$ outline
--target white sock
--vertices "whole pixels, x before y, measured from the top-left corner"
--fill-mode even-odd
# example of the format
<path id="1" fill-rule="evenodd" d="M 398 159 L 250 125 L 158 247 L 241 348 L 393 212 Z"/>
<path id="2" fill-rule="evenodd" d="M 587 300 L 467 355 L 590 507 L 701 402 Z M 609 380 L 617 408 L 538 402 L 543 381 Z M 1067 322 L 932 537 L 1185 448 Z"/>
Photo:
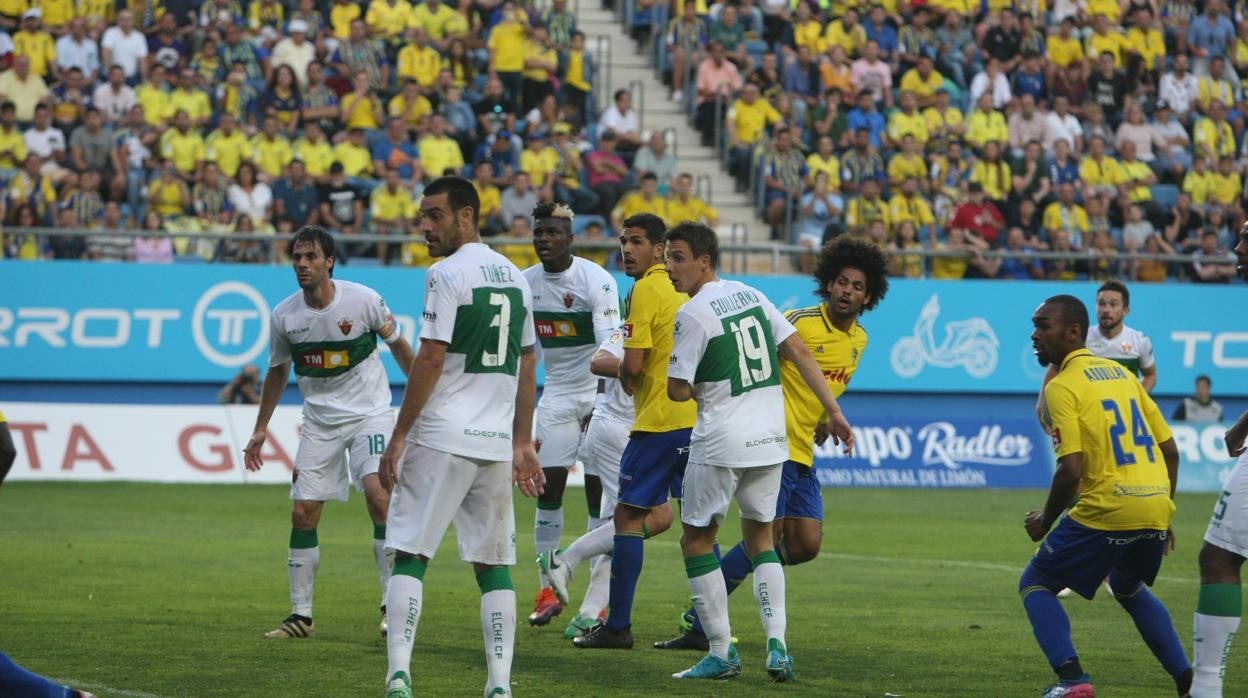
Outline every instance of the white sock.
<path id="1" fill-rule="evenodd" d="M 755 597 L 759 607 L 762 624 L 767 638 L 778 640 L 781 644 L 785 644 L 785 635 L 787 622 L 785 604 L 785 581 L 782 564 L 769 562 L 754 568 L 753 573 Z"/>
<path id="2" fill-rule="evenodd" d="M 1194 698 L 1221 698 L 1222 694 L 1225 659 L 1240 624 L 1240 617 L 1217 616 L 1194 613 L 1193 662 L 1194 678 L 1190 695 Z"/>
<path id="3" fill-rule="evenodd" d="M 731 642 L 731 632 L 728 614 L 728 597 L 722 571 L 717 568 L 711 572 L 690 579 L 693 603 L 709 642 L 709 653 L 726 660 Z"/>
<path id="4" fill-rule="evenodd" d="M 388 583 L 392 574 L 394 555 L 393 550 L 389 551 L 385 550 L 385 543 L 384 539 L 373 539 L 373 549 L 375 561 L 379 572 L 382 603 L 384 606 L 388 587 Z"/>
<path id="5" fill-rule="evenodd" d="M 510 691 L 510 674 L 514 650 L 514 639 L 516 624 L 516 598 L 514 590 L 502 589 L 488 592 L 482 595 L 480 611 L 488 674 L 487 690 L 497 687 L 503 687 Z"/>
<path id="6" fill-rule="evenodd" d="M 534 537 L 536 552 L 539 554 L 557 549 L 563 532 L 563 511 L 561 507 L 557 509 L 545 509 L 538 507 L 535 512 L 535 520 Z M 549 587 L 549 582 L 539 568 L 539 582 L 541 588 Z"/>
<path id="7" fill-rule="evenodd" d="M 614 548 L 615 527 L 612 519 L 582 536 L 572 543 L 560 556 L 561 560 L 573 569 L 583 562 L 599 555 L 611 553 Z"/>
<path id="8" fill-rule="evenodd" d="M 319 566 L 319 546 L 310 548 L 289 548 L 288 568 L 292 613 L 311 618 L 313 602 L 315 575 Z"/>
<path id="9" fill-rule="evenodd" d="M 587 618 L 596 619 L 607 606 L 609 595 L 611 568 L 611 557 L 607 555 L 598 555 L 591 562 L 591 570 L 588 587 L 583 601 L 579 610 L 579 614 Z"/>
<path id="10" fill-rule="evenodd" d="M 590 515 L 591 516 L 587 516 L 587 526 L 586 531 L 587 533 L 597 528 L 603 524 L 605 520 L 601 518 Z"/>
<path id="11" fill-rule="evenodd" d="M 411 655 L 423 606 L 423 581 L 412 576 L 401 574 L 390 577 L 385 599 L 389 630 L 387 636 L 388 664 L 387 682 L 395 672 L 402 671 L 411 677 L 410 665 Z"/>

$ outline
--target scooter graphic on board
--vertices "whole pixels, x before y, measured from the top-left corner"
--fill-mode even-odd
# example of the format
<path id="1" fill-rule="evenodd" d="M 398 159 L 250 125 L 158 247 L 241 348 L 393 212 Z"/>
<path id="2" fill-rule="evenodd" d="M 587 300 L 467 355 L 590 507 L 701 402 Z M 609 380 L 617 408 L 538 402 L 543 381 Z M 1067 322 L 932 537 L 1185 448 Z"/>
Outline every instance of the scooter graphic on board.
<path id="1" fill-rule="evenodd" d="M 920 374 L 926 365 L 944 368 L 962 367 L 974 378 L 984 378 L 992 374 L 997 366 L 999 341 L 989 323 L 982 316 L 946 322 L 944 326 L 944 338 L 941 344 L 936 344 L 934 327 L 941 310 L 937 295 L 933 294 L 924 306 L 914 325 L 914 335 L 900 338 L 891 348 L 890 359 L 893 370 L 899 377 L 910 378 Z"/>

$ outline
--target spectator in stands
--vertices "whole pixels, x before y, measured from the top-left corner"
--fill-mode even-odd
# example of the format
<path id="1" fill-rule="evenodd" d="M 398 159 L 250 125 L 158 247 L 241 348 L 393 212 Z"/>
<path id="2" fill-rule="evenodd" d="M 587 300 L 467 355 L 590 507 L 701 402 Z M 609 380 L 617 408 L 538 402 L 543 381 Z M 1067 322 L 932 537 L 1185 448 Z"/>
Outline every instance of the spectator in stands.
<path id="1" fill-rule="evenodd" d="M 173 161 L 162 158 L 155 161 L 158 177 L 149 184 L 147 199 L 148 209 L 163 218 L 180 216 L 190 210 L 191 203 L 190 190 L 185 180 L 179 177 Z"/>
<path id="2" fill-rule="evenodd" d="M 488 40 L 490 69 L 497 74 L 509 98 L 517 102 L 521 99 L 523 84 L 524 55 L 528 32 L 528 28 L 523 20 L 523 16 L 513 1 L 507 0 L 502 4 L 501 20 L 491 29 Z"/>
<path id="3" fill-rule="evenodd" d="M 749 70 L 752 64 L 750 57 L 747 50 L 746 29 L 743 23 L 739 19 L 737 6 L 724 5 L 717 22 L 712 16 L 709 26 L 709 42 L 719 44 L 723 49 L 727 58 L 740 70 Z"/>
<path id="4" fill-rule="evenodd" d="M 764 140 L 767 128 L 780 122 L 781 116 L 770 103 L 761 98 L 758 86 L 750 82 L 742 88 L 740 96 L 727 111 L 725 125 L 729 154 L 729 173 L 736 177 L 738 190 L 744 189 L 751 170 L 751 162 L 755 155 L 755 150 Z"/>
<path id="5" fill-rule="evenodd" d="M 558 155 L 554 171 L 553 190 L 555 200 L 567 202 L 577 214 L 593 215 L 599 206 L 599 197 L 594 191 L 581 185 L 581 176 L 584 166 L 577 144 L 571 139 L 571 126 L 565 123 L 556 123 L 552 131 L 552 142 L 551 149 Z"/>
<path id="6" fill-rule="evenodd" d="M 639 188 L 622 195 L 610 216 L 610 223 L 613 229 L 621 230 L 623 221 L 639 213 L 651 213 L 664 219 L 670 225 L 676 224 L 668 218 L 665 199 L 658 194 L 658 179 L 652 171 L 641 174 Z"/>
<path id="7" fill-rule="evenodd" d="M 800 200 L 807 174 L 805 159 L 793 145 L 790 130 L 784 126 L 775 130 L 772 140 L 765 150 L 762 161 L 763 182 L 765 189 L 765 219 L 772 228 L 772 239 L 784 239 L 783 233 Z"/>
<path id="8" fill-rule="evenodd" d="M 1236 33 L 1233 23 L 1221 13 L 1223 8 L 1219 0 L 1209 0 L 1205 5 L 1204 12 L 1190 24 L 1186 38 L 1187 48 L 1197 57 L 1193 63 L 1194 71 L 1199 75 L 1211 73 L 1212 58 L 1226 56 L 1235 39 Z"/>
<path id="9" fill-rule="evenodd" d="M 526 42 L 524 58 L 522 107 L 526 112 L 536 107 L 547 95 L 554 95 L 554 86 L 551 81 L 557 74 L 559 64 L 558 53 L 550 41 L 546 27 L 538 25 L 532 28 L 531 35 Z"/>
<path id="10" fill-rule="evenodd" d="M 718 214 L 715 208 L 693 194 L 694 183 L 692 175 L 688 173 L 682 173 L 676 180 L 674 192 L 666 201 L 666 210 L 668 222 L 673 225 L 686 221 L 693 221 L 715 228 L 718 224 Z"/>
<path id="11" fill-rule="evenodd" d="M 1179 53 L 1174 58 L 1173 69 L 1162 76 L 1159 87 L 1159 98 L 1172 109 L 1177 117 L 1186 123 L 1190 121 L 1199 96 L 1199 81 L 1196 76 L 1188 72 L 1189 59 L 1186 53 Z"/>
<path id="12" fill-rule="evenodd" d="M 1054 155 L 1056 151 L 1056 143 L 1060 140 L 1066 141 L 1068 152 L 1081 153 L 1083 150 L 1082 126 L 1079 119 L 1070 111 L 1070 104 L 1068 98 L 1063 95 L 1056 95 L 1053 99 L 1053 109 L 1045 114 L 1044 123 L 1044 135 L 1041 142 L 1047 154 Z"/>
<path id="13" fill-rule="evenodd" d="M 1025 235 L 1021 228 L 1010 228 L 1006 237 L 1004 251 L 1009 254 L 1022 256 L 1009 256 L 997 259 L 994 263 L 997 267 L 996 278 L 1022 280 L 1040 279 L 1044 277 L 1043 264 L 1039 258 L 1034 257 L 1034 250 L 1026 244 Z"/>
<path id="14" fill-rule="evenodd" d="M 42 77 L 32 72 L 29 57 L 22 55 L 14 57 L 11 69 L 0 73 L 0 98 L 12 102 L 15 106 L 15 116 L 20 128 L 27 128 L 33 120 L 36 106 L 41 103 L 48 97 L 50 90 Z"/>
<path id="15" fill-rule="evenodd" d="M 708 43 L 708 56 L 699 63 L 697 75 L 697 110 L 696 123 L 701 135 L 702 147 L 710 147 L 717 132 L 716 112 L 725 113 L 732 97 L 742 88 L 743 82 L 736 65 L 731 61 L 726 60 L 726 51 L 722 43 L 713 40 Z"/>
<path id="16" fill-rule="evenodd" d="M 912 178 L 918 179 L 923 177 L 928 173 L 928 168 L 918 146 L 916 138 L 912 134 L 907 134 L 902 137 L 900 145 L 900 151 L 895 153 L 888 163 L 888 180 L 891 187 L 899 188 L 904 180 Z"/>
<path id="17" fill-rule="evenodd" d="M 1043 151 L 1039 141 L 1033 140 L 1026 144 L 1021 161 L 1013 170 L 1011 200 L 1013 204 L 1011 213 L 1016 213 L 1017 208 L 1024 200 L 1033 203 L 1032 211 L 1041 203 L 1051 198 L 1052 184 L 1043 157 Z"/>
<path id="18" fill-rule="evenodd" d="M 361 68 L 353 74 L 352 91 L 341 97 L 341 113 L 340 117 L 342 128 L 349 130 L 360 129 L 371 131 L 378 130 L 383 122 L 383 110 L 367 71 Z"/>
<path id="19" fill-rule="evenodd" d="M 1028 144 L 1032 142 L 1043 143 L 1046 137 L 1047 119 L 1043 110 L 1037 110 L 1036 99 L 1030 94 L 1023 94 L 1018 101 L 1020 108 L 1011 113 L 1007 120 L 1008 142 L 1010 150 L 1009 156 L 1016 159 L 1022 159 Z"/>
<path id="20" fill-rule="evenodd" d="M 1012 173 L 1008 162 L 1004 159 L 1000 143 L 995 140 L 989 140 L 984 145 L 982 159 L 975 163 L 971 170 L 970 181 L 972 185 L 979 184 L 984 195 L 998 210 L 1004 207 L 1010 195 L 1012 187 Z M 994 238 L 988 242 L 995 242 Z"/>
<path id="21" fill-rule="evenodd" d="M 1069 253 L 1069 256 L 1051 258 L 1044 261 L 1045 278 L 1049 280 L 1075 280 L 1080 265 L 1075 255 L 1079 252 L 1078 248 L 1072 245 L 1071 239 L 1067 230 L 1061 229 L 1051 233 L 1050 244 L 1051 251 L 1058 253 Z"/>
<path id="22" fill-rule="evenodd" d="M 1196 377 L 1194 395 L 1180 399 L 1172 415 L 1172 420 L 1189 422 L 1216 424 L 1221 422 L 1223 418 L 1223 406 L 1211 396 L 1211 379 L 1206 375 L 1201 374 Z"/>
<path id="23" fill-rule="evenodd" d="M 888 238 L 892 225 L 890 208 L 881 195 L 882 189 L 878 182 L 871 180 L 864 182 L 859 196 L 849 199 L 845 208 L 845 225 L 850 229 L 867 229 L 879 222 L 882 226 L 882 235 L 884 239 Z"/>
<path id="24" fill-rule="evenodd" d="M 561 66 L 562 74 L 561 97 L 563 103 L 570 106 L 579 119 L 583 119 L 593 87 L 595 68 L 593 55 L 586 50 L 585 45 L 586 38 L 584 32 L 574 31 L 571 35 L 570 43 Z"/>
<path id="25" fill-rule="evenodd" d="M 512 220 L 517 216 L 528 215 L 538 204 L 538 199 L 536 191 L 532 189 L 529 174 L 524 171 L 518 171 L 512 179 L 511 185 L 501 191 L 501 217 L 504 222 Z"/>
<path id="26" fill-rule="evenodd" d="M 172 238 L 163 233 L 164 224 L 160 215 L 156 210 L 149 210 L 143 220 L 141 229 L 156 234 L 137 237 L 134 240 L 134 258 L 137 263 L 172 263 L 174 256 L 174 250 Z"/>
<path id="27" fill-rule="evenodd" d="M 99 192 L 100 182 L 100 173 L 91 169 L 80 174 L 77 186 L 71 190 L 67 190 L 59 205 L 61 209 L 61 223 L 63 227 L 90 229 L 99 226 L 103 215 L 104 205 Z"/>
<path id="28" fill-rule="evenodd" d="M 1012 90 L 1008 78 L 1002 68 L 999 60 L 993 57 L 988 57 L 983 72 L 977 73 L 971 83 L 969 90 L 971 103 L 981 104 L 981 97 L 985 95 L 989 96 L 991 109 L 1003 110 L 1012 99 Z"/>
<path id="29" fill-rule="evenodd" d="M 302 226 L 318 224 L 319 218 L 319 204 L 317 190 L 307 176 L 303 161 L 296 159 L 290 162 L 286 169 L 287 175 L 277 180 L 272 187 L 273 207 L 272 221 L 279 233 L 291 233 Z"/>
<path id="30" fill-rule="evenodd" d="M 1064 183 L 1057 186 L 1057 200 L 1049 204 L 1045 209 L 1043 215 L 1043 225 L 1050 239 L 1054 238 L 1057 231 L 1065 231 L 1074 248 L 1081 247 L 1083 237 L 1089 233 L 1090 229 L 1086 210 L 1076 202 L 1076 191 L 1074 185 L 1070 183 Z"/>
<path id="31" fill-rule="evenodd" d="M 289 141 L 281 131 L 278 118 L 272 115 L 264 118 L 262 131 L 251 139 L 252 158 L 257 167 L 259 178 L 266 182 L 270 182 L 284 175 L 286 165 L 293 159 L 293 149 Z M 253 223 L 262 226 L 263 222 L 259 216 L 253 216 Z"/>
<path id="32" fill-rule="evenodd" d="M 892 69 L 889 64 L 880 58 L 880 48 L 877 42 L 869 40 L 863 45 L 862 57 L 852 63 L 851 70 L 851 78 L 854 86 L 860 92 L 865 91 L 869 93 L 875 105 L 887 110 L 893 108 L 892 81 Z"/>
<path id="33" fill-rule="evenodd" d="M 877 149 L 871 145 L 870 132 L 865 126 L 854 130 L 853 141 L 853 148 L 841 158 L 842 173 L 841 180 L 841 187 L 849 195 L 857 194 L 865 181 L 871 180 L 882 183 L 887 175 L 885 165 Z"/>
<path id="34" fill-rule="evenodd" d="M 224 218 L 227 222 L 233 216 L 233 208 L 228 198 L 228 184 L 221 175 L 220 169 L 215 162 L 209 161 L 204 164 L 201 180 L 192 187 L 192 204 L 195 216 L 206 231 L 216 227 Z"/>
<path id="35" fill-rule="evenodd" d="M 659 180 L 660 186 L 660 193 L 665 194 L 670 190 L 675 189 L 677 164 L 674 153 L 668 149 L 664 132 L 652 131 L 646 146 L 638 150 L 634 159 L 633 168 L 634 173 L 640 173 L 648 171 L 655 173 Z"/>
<path id="36" fill-rule="evenodd" d="M 516 124 L 516 107 L 514 102 L 506 96 L 502 80 L 497 76 L 491 76 L 486 80 L 485 92 L 475 108 L 479 126 L 479 133 L 483 136 L 488 136 L 505 130 L 510 134 L 515 132 Z"/>
<path id="37" fill-rule="evenodd" d="M 54 128 L 51 121 L 51 110 L 47 104 L 38 104 L 35 109 L 33 125 L 26 129 L 23 135 L 27 153 L 39 157 L 40 172 L 59 184 L 73 173 L 65 167 L 67 160 L 67 149 L 64 132 L 58 128 Z"/>
<path id="38" fill-rule="evenodd" d="M 686 73 L 702 59 L 702 52 L 708 39 L 708 30 L 706 24 L 697 16 L 695 3 L 686 1 L 679 16 L 670 20 L 665 35 L 671 66 L 672 101 L 682 102 L 684 98 L 684 89 L 686 82 Z M 801 12 L 800 5 L 797 11 Z"/>
<path id="39" fill-rule="evenodd" d="M 624 160 L 615 152 L 617 141 L 615 131 L 607 130 L 600 134 L 599 147 L 586 155 L 586 164 L 588 172 L 588 185 L 600 196 L 599 215 L 609 215 L 626 189 L 624 182 L 629 172 Z"/>
<path id="40" fill-rule="evenodd" d="M 132 237 L 122 235 L 92 235 L 87 242 L 88 257 L 93 260 L 100 261 L 134 261 L 134 246 Z M 105 204 L 103 218 L 101 222 L 102 229 L 106 231 L 118 231 L 128 227 L 118 203 L 114 201 L 110 201 Z"/>
<path id="41" fill-rule="evenodd" d="M 245 215 L 250 218 L 253 224 L 264 225 L 270 224 L 273 201 L 272 190 L 268 185 L 258 179 L 257 167 L 249 161 L 244 161 L 237 172 L 236 183 L 229 187 L 227 196 L 233 208 L 240 216 Z"/>
<path id="42" fill-rule="evenodd" d="M 886 133 L 888 146 L 894 149 L 900 148 L 904 136 L 911 135 L 921 151 L 930 139 L 928 122 L 925 116 L 919 112 L 917 98 L 913 92 L 904 90 L 901 93 L 900 103 L 901 107 L 889 116 Z"/>
<path id="43" fill-rule="evenodd" d="M 632 107 L 632 95 L 627 89 L 619 89 L 614 94 L 613 105 L 604 111 L 598 121 L 600 129 L 613 131 L 618 139 L 615 146 L 616 151 L 622 154 L 631 154 L 644 144 L 645 140 L 639 126 L 638 114 Z"/>
<path id="44" fill-rule="evenodd" d="M 960 228 L 966 231 L 968 240 L 981 240 L 989 246 L 995 245 L 1000 237 L 1005 222 L 1004 217 L 996 206 L 990 201 L 986 200 L 984 188 L 981 183 L 972 181 L 968 186 L 968 197 L 957 208 L 949 224 L 950 228 Z"/>
<path id="45" fill-rule="evenodd" d="M 371 215 L 370 232 L 375 235 L 385 235 L 402 236 L 412 233 L 412 224 L 417 212 L 417 207 L 409 189 L 403 185 L 397 170 L 389 169 L 386 173 L 382 184 L 374 189 L 370 196 L 370 211 Z M 377 242 L 375 249 L 378 262 L 383 266 L 389 262 L 391 248 L 387 242 Z"/>
<path id="46" fill-rule="evenodd" d="M 270 66 L 275 70 L 281 66 L 287 66 L 292 70 L 300 89 L 305 89 L 308 85 L 308 67 L 316 58 L 316 47 L 307 40 L 308 28 L 307 21 L 300 19 L 294 19 L 287 25 L 287 35 L 281 39 L 274 45 L 270 59 Z"/>
<path id="47" fill-rule="evenodd" d="M 360 234 L 364 218 L 363 197 L 358 189 L 349 184 L 342 163 L 336 161 L 330 165 L 328 182 L 321 186 L 318 191 L 320 217 L 321 221 L 333 234 L 349 238 Z M 356 244 L 345 248 L 347 257 L 356 255 L 361 248 Z"/>
<path id="48" fill-rule="evenodd" d="M 87 36 L 85 19 L 76 16 L 68 22 L 68 31 L 56 41 L 54 53 L 56 57 L 53 65 L 55 74 L 58 79 L 64 79 L 66 72 L 71 68 L 77 68 L 81 73 L 86 85 L 91 86 L 95 84 L 100 75 L 101 66 L 98 46 L 94 40 Z"/>
<path id="49" fill-rule="evenodd" d="M 218 403 L 223 404 L 240 404 L 255 405 L 261 403 L 257 388 L 260 382 L 260 375 L 257 366 L 253 364 L 246 364 L 222 389 L 218 395 Z"/>
<path id="50" fill-rule="evenodd" d="M 343 164 L 345 173 L 350 184 L 360 189 L 362 193 L 366 194 L 377 185 L 372 156 L 366 145 L 366 135 L 363 129 L 358 128 L 349 130 L 348 137 L 335 145 L 332 152 L 334 160 Z"/>
<path id="51" fill-rule="evenodd" d="M 868 134 L 870 147 L 878 151 L 883 149 L 887 126 L 885 119 L 876 109 L 876 102 L 871 92 L 865 89 L 857 93 L 857 106 L 849 111 L 847 118 L 847 127 L 852 131 L 856 132 L 861 129 L 865 129 Z"/>
<path id="52" fill-rule="evenodd" d="M 419 148 L 409 137 L 405 121 L 398 117 L 391 117 L 387 122 L 384 137 L 376 142 L 371 151 L 372 170 L 378 178 L 383 178 L 389 170 L 394 169 L 398 171 L 401 180 L 408 186 L 422 178 L 425 162 L 423 145 Z M 454 166 L 454 161 L 449 158 L 450 154 L 446 146 L 448 141 L 455 154 L 459 155 L 459 148 L 455 142 L 445 138 L 444 131 L 445 121 L 439 116 L 442 122 L 443 132 L 438 133 L 435 141 L 430 142 L 429 154 L 433 157 L 433 162 L 429 166 L 431 172 L 439 173 L 448 166 Z M 462 155 L 458 162 L 462 166 Z"/>
<path id="53" fill-rule="evenodd" d="M 955 227 L 949 229 L 947 241 L 934 241 L 931 246 L 933 251 L 948 253 L 933 257 L 931 267 L 931 279 L 961 279 L 965 277 L 969 264 L 971 252 L 987 244 L 977 239 L 973 242 L 968 240 L 964 229 Z"/>
<path id="54" fill-rule="evenodd" d="M 1193 254 L 1191 266 L 1192 280 L 1199 283 L 1207 283 L 1226 284 L 1236 277 L 1236 268 L 1235 257 L 1222 242 L 1221 237 L 1216 230 L 1211 229 L 1207 226 L 1200 238 L 1200 247 Z"/>
<path id="55" fill-rule="evenodd" d="M 892 225 L 894 235 L 902 224 L 912 224 L 916 229 L 916 240 L 919 233 L 931 231 L 935 225 L 935 217 L 931 208 L 924 196 L 920 195 L 919 188 L 921 177 L 907 177 L 889 201 L 889 218 Z"/>
<path id="56" fill-rule="evenodd" d="M 815 106 L 818 95 L 823 91 L 820 72 L 809 47 L 798 47 L 796 57 L 786 65 L 783 76 L 783 90 L 793 99 L 795 108 L 795 123 L 804 124 L 806 111 Z"/>

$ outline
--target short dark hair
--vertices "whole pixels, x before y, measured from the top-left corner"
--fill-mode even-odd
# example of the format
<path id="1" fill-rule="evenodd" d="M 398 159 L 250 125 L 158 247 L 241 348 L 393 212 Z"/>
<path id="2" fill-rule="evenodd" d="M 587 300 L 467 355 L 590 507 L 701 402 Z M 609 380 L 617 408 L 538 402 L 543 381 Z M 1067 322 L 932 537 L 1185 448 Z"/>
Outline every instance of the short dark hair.
<path id="1" fill-rule="evenodd" d="M 320 249 L 327 259 L 336 259 L 335 240 L 325 227 L 317 225 L 305 225 L 298 229 L 293 235 L 290 242 L 289 249 L 293 251 L 294 247 L 299 243 L 310 242 L 319 245 Z M 329 276 L 333 276 L 333 264 L 329 270 Z"/>
<path id="2" fill-rule="evenodd" d="M 626 218 L 622 224 L 624 228 L 641 228 L 651 244 L 659 244 L 664 242 L 664 235 L 667 229 L 663 219 L 652 213 L 640 213 Z"/>
<path id="3" fill-rule="evenodd" d="M 715 231 L 708 226 L 700 223 L 688 221 L 679 224 L 665 233 L 665 242 L 683 241 L 687 243 L 694 258 L 705 256 L 710 256 L 710 264 L 713 269 L 718 269 L 719 257 L 718 239 Z"/>
<path id="4" fill-rule="evenodd" d="M 1195 379 L 1196 383 L 1204 382 L 1211 387 L 1212 383 L 1210 377 L 1204 374 L 1199 374 Z"/>
<path id="5" fill-rule="evenodd" d="M 1124 308 L 1130 308 L 1130 295 L 1127 286 L 1122 282 L 1114 278 L 1103 283 L 1097 290 L 1097 295 L 1105 291 L 1109 291 L 1118 292 L 1122 296 Z"/>
<path id="6" fill-rule="evenodd" d="M 656 181 L 657 183 L 658 178 L 655 172 L 651 171 L 645 171 L 640 178 L 641 181 Z"/>
<path id="7" fill-rule="evenodd" d="M 481 206 L 479 194 L 470 180 L 457 176 L 442 176 L 432 181 L 424 190 L 424 197 L 446 194 L 452 214 L 466 207 L 472 208 L 474 226 L 479 225 L 479 219 Z"/>
<path id="8" fill-rule="evenodd" d="M 889 286 L 887 258 L 877 246 L 864 240 L 843 236 L 826 244 L 821 251 L 813 275 L 817 283 L 816 294 L 826 301 L 830 296 L 827 287 L 833 281 L 847 268 L 853 268 L 863 273 L 866 278 L 866 291 L 869 297 L 862 307 L 863 312 L 874 309 L 887 293 Z"/>
<path id="9" fill-rule="evenodd" d="M 1089 327 L 1089 315 L 1085 304 L 1075 296 L 1066 294 L 1049 297 L 1045 302 L 1046 305 L 1054 305 L 1059 311 L 1061 321 L 1067 325 L 1078 325 L 1081 331 L 1080 338 L 1084 337 Z"/>

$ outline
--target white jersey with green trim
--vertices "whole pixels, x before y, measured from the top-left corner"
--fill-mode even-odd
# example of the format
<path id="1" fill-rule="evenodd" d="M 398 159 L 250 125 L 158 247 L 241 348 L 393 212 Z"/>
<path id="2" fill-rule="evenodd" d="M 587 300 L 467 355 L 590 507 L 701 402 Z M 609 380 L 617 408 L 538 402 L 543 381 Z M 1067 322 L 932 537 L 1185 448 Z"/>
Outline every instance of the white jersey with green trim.
<path id="1" fill-rule="evenodd" d="M 1119 333 L 1112 338 L 1106 338 L 1101 332 L 1099 324 L 1093 324 L 1088 331 L 1086 339 L 1086 348 L 1096 356 L 1112 360 L 1127 368 L 1139 378 L 1142 369 L 1147 369 L 1155 366 L 1156 361 L 1151 341 L 1144 333 L 1123 324 Z"/>
<path id="2" fill-rule="evenodd" d="M 291 362 L 304 400 L 303 415 L 305 419 L 324 425 L 334 425 L 384 413 L 391 409 L 391 392 L 388 379 L 377 350 L 377 337 L 391 343 L 399 338 L 400 330 L 382 297 L 373 289 L 351 281 L 333 280 L 334 296 L 327 307 L 320 309 L 308 307 L 301 289 L 275 306 L 270 319 L 270 368 Z"/>
<path id="3" fill-rule="evenodd" d="M 603 392 L 597 395 L 593 414 L 603 416 L 632 425 L 635 415 L 634 402 L 631 395 L 625 392 L 621 383 L 618 379 L 608 378 L 600 378 L 605 384 Z M 622 360 L 624 355 L 624 335 L 622 326 L 613 330 L 605 341 L 597 349 L 606 352 L 618 359 Z"/>
<path id="4" fill-rule="evenodd" d="M 783 463 L 788 457 L 784 404 L 777 347 L 796 330 L 761 292 L 740 282 L 719 280 L 704 285 L 677 313 L 674 328 L 674 345 L 667 377 L 690 382 L 699 410 L 691 438 L 689 462 L 731 468 L 758 467 Z"/>
<path id="5" fill-rule="evenodd" d="M 540 264 L 524 270 L 524 275 L 532 291 L 533 305 L 533 321 L 540 346 L 546 375 L 542 399 L 567 395 L 593 395 L 598 381 L 589 371 L 591 359 L 597 348 L 620 323 L 619 294 L 615 279 L 602 267 L 581 257 L 573 256 L 571 265 L 562 272 L 547 273 Z"/>
<path id="6" fill-rule="evenodd" d="M 408 436 L 409 442 L 463 457 L 494 461 L 512 460 L 512 431 L 521 349 L 535 345 L 530 288 L 519 269 L 505 257 L 480 243 L 467 243 L 428 270 L 420 339 L 441 342 L 448 346 L 441 375 L 416 424 Z"/>

